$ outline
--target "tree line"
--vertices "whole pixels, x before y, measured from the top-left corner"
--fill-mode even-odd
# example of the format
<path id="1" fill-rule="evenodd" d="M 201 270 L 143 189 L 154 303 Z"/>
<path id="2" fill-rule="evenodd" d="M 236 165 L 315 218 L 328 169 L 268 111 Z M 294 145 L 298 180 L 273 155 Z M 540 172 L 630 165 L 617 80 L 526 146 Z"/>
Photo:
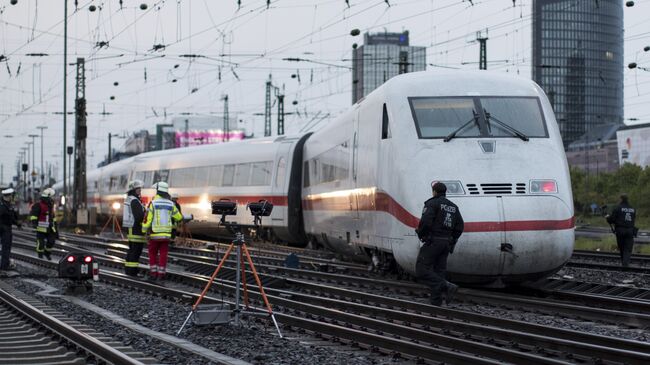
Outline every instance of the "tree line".
<path id="1" fill-rule="evenodd" d="M 603 206 L 607 206 L 606 213 L 610 212 L 614 205 L 618 204 L 621 193 L 627 193 L 631 205 L 636 208 L 638 217 L 650 217 L 650 166 L 643 168 L 634 164 L 626 163 L 614 172 L 594 174 L 574 167 L 570 168 L 571 181 L 576 215 L 593 213 L 592 204 L 598 206 L 598 213 L 602 210 Z"/>

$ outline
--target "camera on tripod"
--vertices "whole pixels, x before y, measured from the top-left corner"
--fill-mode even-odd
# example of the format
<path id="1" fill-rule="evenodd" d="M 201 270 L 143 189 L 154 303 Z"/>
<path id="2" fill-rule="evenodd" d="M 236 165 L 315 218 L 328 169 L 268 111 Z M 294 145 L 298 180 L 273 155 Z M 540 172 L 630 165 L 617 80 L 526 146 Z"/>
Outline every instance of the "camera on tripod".
<path id="1" fill-rule="evenodd" d="M 228 215 L 237 215 L 237 203 L 226 199 L 222 199 L 218 201 L 211 201 L 212 215 L 221 215 L 223 216 Z"/>
<path id="2" fill-rule="evenodd" d="M 257 216 L 270 216 L 274 205 L 266 200 L 260 200 L 257 202 L 252 202 L 247 205 L 247 207 L 250 211 L 252 215 Z"/>
<path id="3" fill-rule="evenodd" d="M 221 223 L 225 225 L 232 225 L 225 221 L 225 216 L 232 215 L 237 215 L 237 203 L 226 199 L 223 199 L 211 202 L 212 212 L 213 215 L 221 215 Z M 261 225 L 261 217 L 270 216 L 273 209 L 273 204 L 263 199 L 256 202 L 251 202 L 247 204 L 247 208 L 254 217 L 254 225 L 257 226 Z"/>

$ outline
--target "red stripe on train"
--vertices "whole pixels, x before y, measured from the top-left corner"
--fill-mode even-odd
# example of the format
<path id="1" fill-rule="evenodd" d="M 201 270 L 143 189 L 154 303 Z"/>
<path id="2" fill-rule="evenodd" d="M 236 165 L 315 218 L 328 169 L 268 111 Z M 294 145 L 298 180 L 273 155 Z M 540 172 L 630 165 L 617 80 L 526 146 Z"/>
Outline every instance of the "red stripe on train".
<path id="1" fill-rule="evenodd" d="M 413 215 L 403 207 L 388 194 L 384 192 L 375 192 L 367 195 L 355 195 L 348 195 L 329 197 L 316 196 L 312 198 L 303 200 L 303 209 L 314 211 L 353 211 L 358 204 L 358 211 L 376 211 L 385 212 L 393 216 L 403 224 L 412 228 L 417 228 L 420 219 Z M 465 232 L 486 232 L 521 231 L 565 230 L 574 228 L 576 220 L 572 217 L 564 220 L 532 220 L 497 222 L 465 222 Z M 262 200 L 266 200 L 277 206 L 288 206 L 287 196 L 208 196 L 207 201 L 223 199 L 234 201 L 241 205 Z M 200 202 L 200 197 L 179 197 L 179 204 L 195 204 Z M 149 199 L 144 197 L 145 202 Z"/>

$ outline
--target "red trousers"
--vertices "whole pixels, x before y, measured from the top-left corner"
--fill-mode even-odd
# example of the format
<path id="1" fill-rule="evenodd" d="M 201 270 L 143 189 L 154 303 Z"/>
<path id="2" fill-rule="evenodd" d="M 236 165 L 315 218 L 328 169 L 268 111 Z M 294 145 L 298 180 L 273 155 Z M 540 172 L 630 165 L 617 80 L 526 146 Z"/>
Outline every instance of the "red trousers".
<path id="1" fill-rule="evenodd" d="M 166 272 L 167 261 L 169 248 L 170 239 L 159 239 L 151 240 L 151 238 L 148 242 L 148 249 L 150 272 L 151 277 L 158 277 L 163 278 Z"/>

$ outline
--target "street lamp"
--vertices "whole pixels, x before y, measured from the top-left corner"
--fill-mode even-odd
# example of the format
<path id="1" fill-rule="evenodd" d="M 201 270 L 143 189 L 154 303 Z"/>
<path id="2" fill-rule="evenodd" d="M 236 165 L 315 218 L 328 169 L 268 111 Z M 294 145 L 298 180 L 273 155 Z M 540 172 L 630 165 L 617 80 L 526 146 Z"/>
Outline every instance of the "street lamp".
<path id="1" fill-rule="evenodd" d="M 48 126 L 37 126 L 37 129 L 40 129 L 41 133 L 41 160 L 40 162 L 41 184 L 40 186 L 42 191 L 44 184 L 44 180 L 45 174 L 44 176 L 43 159 L 43 140 L 44 142 L 43 134 L 43 130 L 48 128 L 46 127 Z"/>

